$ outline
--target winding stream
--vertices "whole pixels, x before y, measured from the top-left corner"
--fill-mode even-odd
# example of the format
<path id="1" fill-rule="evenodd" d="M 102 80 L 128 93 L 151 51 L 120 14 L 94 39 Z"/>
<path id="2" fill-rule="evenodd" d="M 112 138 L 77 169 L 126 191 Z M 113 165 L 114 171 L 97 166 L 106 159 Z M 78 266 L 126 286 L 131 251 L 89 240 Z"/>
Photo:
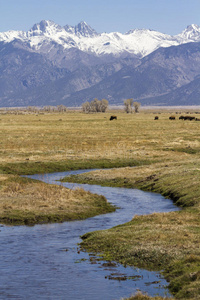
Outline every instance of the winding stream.
<path id="1" fill-rule="evenodd" d="M 79 237 L 83 234 L 90 231 L 105 229 L 130 221 L 134 215 L 149 214 L 155 212 L 166 212 L 178 210 L 171 200 L 165 198 L 158 194 L 150 193 L 132 189 L 103 187 L 95 185 L 65 183 L 61 183 L 57 180 L 67 175 L 88 172 L 88 170 L 78 171 L 63 172 L 41 175 L 34 175 L 29 177 L 51 183 L 61 184 L 67 187 L 72 188 L 79 186 L 94 193 L 98 193 L 103 195 L 112 203 L 120 208 L 116 212 L 98 216 L 82 221 L 75 221 L 58 224 L 36 225 L 34 227 L 22 226 L 0 226 L 0 299 L 39 299 L 64 300 L 69 299 L 84 300 L 111 300 L 129 296 L 139 290 L 146 292 L 151 296 L 160 295 L 170 295 L 166 289 L 167 283 L 158 272 L 152 272 L 132 267 L 126 267 L 116 264 L 116 266 L 106 266 L 104 262 L 97 262 L 91 253 L 79 252 L 77 244 L 81 241 Z M 112 277 L 123 277 L 126 276 L 131 277 L 131 279 L 125 280 L 113 280 Z"/>

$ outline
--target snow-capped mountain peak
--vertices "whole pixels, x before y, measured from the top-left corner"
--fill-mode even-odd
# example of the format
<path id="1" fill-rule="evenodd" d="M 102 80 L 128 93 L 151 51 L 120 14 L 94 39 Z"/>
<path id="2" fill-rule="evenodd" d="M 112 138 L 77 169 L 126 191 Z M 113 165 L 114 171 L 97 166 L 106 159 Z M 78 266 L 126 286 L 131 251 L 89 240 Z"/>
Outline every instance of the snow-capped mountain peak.
<path id="1" fill-rule="evenodd" d="M 96 31 L 89 26 L 86 22 L 83 21 L 81 22 L 76 26 L 75 27 L 75 33 L 78 34 L 79 34 L 86 37 L 93 37 L 98 35 Z"/>
<path id="2" fill-rule="evenodd" d="M 47 20 L 42 20 L 41 22 L 36 24 L 27 32 L 27 35 L 28 37 L 35 36 L 47 35 L 51 36 L 57 33 L 58 32 L 63 31 L 63 28 L 61 26 L 50 20 L 46 21 Z"/>
<path id="3" fill-rule="evenodd" d="M 79 24 L 73 27 L 73 26 L 66 25 L 64 28 L 65 28 L 66 32 L 77 35 L 77 36 L 92 37 L 97 36 L 98 34 L 95 30 L 88 25 L 85 21 L 81 21 Z"/>
<path id="4" fill-rule="evenodd" d="M 181 34 L 174 36 L 164 34 L 154 30 L 144 29 L 133 29 L 124 34 L 117 32 L 105 33 L 99 34 L 84 21 L 80 22 L 78 25 L 74 26 L 67 25 L 63 27 L 50 20 L 42 20 L 41 22 L 34 25 L 28 32 L 18 31 L 11 31 L 0 33 L 0 41 L 7 43 L 17 39 L 23 42 L 34 51 L 39 52 L 46 52 L 50 53 L 54 49 L 58 47 L 65 49 L 75 48 L 86 53 L 92 53 L 98 56 L 106 54 L 117 56 L 126 53 L 140 57 L 144 57 L 157 49 L 161 47 L 167 47 L 179 45 L 184 43 L 200 41 L 200 27 L 193 24 L 187 27 Z"/>
<path id="5" fill-rule="evenodd" d="M 194 41 L 198 40 L 199 42 L 200 38 L 200 27 L 197 25 L 193 24 L 188 26 L 187 27 L 181 34 L 178 35 L 178 36 L 184 39 L 189 39 Z"/>

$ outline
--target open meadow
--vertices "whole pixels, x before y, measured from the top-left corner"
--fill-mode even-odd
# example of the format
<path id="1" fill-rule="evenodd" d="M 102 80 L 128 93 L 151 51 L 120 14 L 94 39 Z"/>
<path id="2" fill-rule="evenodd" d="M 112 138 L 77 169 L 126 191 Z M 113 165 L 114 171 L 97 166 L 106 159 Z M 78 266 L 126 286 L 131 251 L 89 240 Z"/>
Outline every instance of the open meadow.
<path id="1" fill-rule="evenodd" d="M 146 216 L 136 216 L 130 222 L 108 230 L 85 234 L 83 238 L 82 247 L 91 251 L 103 253 L 105 259 L 118 261 L 122 263 L 158 270 L 163 270 L 164 275 L 170 282 L 170 290 L 177 299 L 200 299 L 200 121 L 178 120 L 181 115 L 200 117 L 195 111 L 187 112 L 160 111 L 155 114 L 153 110 L 130 114 L 119 111 L 91 114 L 85 114 L 79 111 L 69 111 L 62 113 L 38 113 L 14 111 L 7 112 L 2 110 L 0 114 L 0 158 L 0 222 L 23 224 L 46 222 L 53 222 L 83 218 L 115 209 L 107 203 L 105 198 L 80 190 L 71 191 L 65 188 L 52 186 L 35 181 L 22 178 L 18 175 L 61 171 L 73 169 L 96 168 L 111 168 L 71 177 L 72 182 L 84 182 L 112 186 L 121 186 L 157 192 L 172 199 L 182 210 L 163 214 L 157 213 Z M 109 121 L 110 115 L 116 115 L 118 120 Z M 138 295 L 136 299 L 151 299 L 146 296 Z M 175 116 L 175 120 L 168 120 L 171 115 Z M 83 200 L 85 205 L 80 206 Z M 155 120 L 156 115 L 159 119 Z"/>
<path id="2" fill-rule="evenodd" d="M 160 120 L 154 120 L 156 114 L 145 112 L 134 114 L 127 114 L 123 112 L 116 112 L 118 119 L 109 122 L 110 113 L 84 114 L 80 112 L 69 111 L 66 113 L 23 113 L 19 111 L 18 114 L 11 111 L 7 113 L 0 113 L 0 124 L 1 128 L 0 139 L 1 147 L 0 151 L 1 155 L 1 165 L 10 163 L 53 162 L 59 162 L 69 160 L 117 160 L 115 159 L 125 160 L 129 159 L 138 161 L 145 160 L 149 161 L 154 160 L 158 161 L 167 160 L 183 160 L 188 158 L 187 154 L 196 154 L 200 153 L 199 145 L 200 141 L 199 134 L 200 122 L 178 120 L 181 114 L 175 114 L 176 120 L 169 121 L 170 112 L 158 114 Z M 193 113 L 192 115 L 198 118 L 198 114 Z"/>

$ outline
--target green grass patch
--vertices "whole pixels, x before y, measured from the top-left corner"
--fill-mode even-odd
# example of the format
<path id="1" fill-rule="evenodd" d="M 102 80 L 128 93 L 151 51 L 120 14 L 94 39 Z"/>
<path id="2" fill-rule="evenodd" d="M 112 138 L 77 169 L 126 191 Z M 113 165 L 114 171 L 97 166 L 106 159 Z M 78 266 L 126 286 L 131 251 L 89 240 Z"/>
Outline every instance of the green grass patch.
<path id="1" fill-rule="evenodd" d="M 166 148 L 162 150 L 167 151 L 181 152 L 189 154 L 198 154 L 200 153 L 200 149 L 198 148 L 196 148 L 196 149 L 189 146 L 188 147 L 182 148 Z"/>
<path id="2" fill-rule="evenodd" d="M 138 188 L 147 191 L 159 193 L 163 195 L 164 197 L 172 199 L 178 206 L 183 207 L 191 207 L 196 205 L 200 205 L 200 187 L 199 183 L 200 177 L 200 167 L 198 162 L 198 165 L 191 164 L 181 165 L 173 165 L 173 168 L 169 167 L 165 168 L 159 167 L 153 169 L 151 174 L 147 176 L 145 170 L 148 170 L 148 166 L 141 166 L 137 168 L 137 166 L 130 171 L 126 175 L 126 170 L 122 168 L 123 175 L 120 177 L 120 168 L 117 172 L 115 177 L 115 169 L 110 173 L 105 175 L 105 177 L 103 172 L 93 175 L 93 172 L 76 175 L 66 176 L 63 181 L 82 183 L 97 184 L 104 186 L 117 187 L 134 188 Z M 134 172 L 140 175 L 130 176 L 130 172 L 134 175 Z M 145 169 L 143 172 L 143 168 Z"/>
<path id="3" fill-rule="evenodd" d="M 164 272 L 165 276 L 170 282 L 169 288 L 176 297 L 178 299 L 199 299 L 200 297 L 200 256 L 192 255 L 188 255 L 187 257 L 182 260 L 179 260 L 172 264 L 171 264 L 166 268 Z"/>
<path id="4" fill-rule="evenodd" d="M 146 160 L 136 159 L 138 160 L 132 159 L 101 159 L 97 160 L 87 159 L 82 160 L 74 160 L 54 161 L 42 162 L 44 161 L 33 162 L 29 161 L 25 162 L 10 163 L 0 164 L 0 174 L 8 174 L 27 175 L 58 172 L 73 170 L 84 169 L 89 169 L 112 168 L 116 168 L 129 166 L 132 167 L 132 166 L 147 165 L 152 163 L 152 161 Z"/>
<path id="5" fill-rule="evenodd" d="M 21 210 L 12 210 L 8 211 L 4 214 L 0 214 L 0 223 L 8 225 L 27 225 L 32 226 L 38 224 L 56 223 L 60 223 L 68 221 L 83 220 L 97 215 L 102 214 L 113 212 L 116 211 L 114 207 L 108 204 L 99 205 L 99 204 L 95 206 L 97 207 L 91 207 L 86 211 L 81 212 L 83 213 L 69 212 L 61 212 L 47 213 L 43 214 L 35 213 L 34 210 L 30 212 L 28 212 Z"/>
<path id="6" fill-rule="evenodd" d="M 195 214 L 185 211 L 174 212 L 166 214 L 154 214 L 146 216 L 136 216 L 128 223 L 120 225 L 108 230 L 92 232 L 86 234 L 82 236 L 83 241 L 80 246 L 88 251 L 98 253 L 103 260 L 117 261 L 124 265 L 131 265 L 152 270 L 164 270 L 163 274 L 168 281 L 170 281 L 169 289 L 176 299 L 200 299 L 200 256 L 199 241 L 200 239 L 199 232 L 195 229 L 200 226 L 199 210 Z M 192 224 L 196 224 L 196 227 L 190 226 Z"/>

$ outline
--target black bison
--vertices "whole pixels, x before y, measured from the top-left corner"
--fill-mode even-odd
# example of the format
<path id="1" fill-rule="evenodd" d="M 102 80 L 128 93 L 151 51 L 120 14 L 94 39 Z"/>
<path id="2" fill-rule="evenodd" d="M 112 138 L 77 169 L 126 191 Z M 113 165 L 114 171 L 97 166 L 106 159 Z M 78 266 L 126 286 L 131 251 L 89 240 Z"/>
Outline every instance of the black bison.
<path id="1" fill-rule="evenodd" d="M 170 115 L 169 120 L 175 120 L 177 118 L 175 116 L 171 116 Z"/>
<path id="2" fill-rule="evenodd" d="M 189 116 L 187 116 L 187 118 L 186 116 L 184 120 L 191 120 L 189 121 L 194 120 L 195 120 L 195 117 Z"/>
<path id="3" fill-rule="evenodd" d="M 117 121 L 117 116 L 110 116 L 110 120 L 112 120 L 116 119 Z"/>
<path id="4" fill-rule="evenodd" d="M 195 117 L 189 116 L 183 116 L 179 117 L 179 119 L 187 120 L 191 120 L 189 121 L 194 120 L 195 120 Z"/>
<path id="5" fill-rule="evenodd" d="M 154 120 L 158 120 L 160 118 L 157 116 L 155 116 Z"/>
<path id="6" fill-rule="evenodd" d="M 190 121 L 195 120 L 195 117 L 186 117 L 188 118 L 184 120 L 189 120 Z"/>

